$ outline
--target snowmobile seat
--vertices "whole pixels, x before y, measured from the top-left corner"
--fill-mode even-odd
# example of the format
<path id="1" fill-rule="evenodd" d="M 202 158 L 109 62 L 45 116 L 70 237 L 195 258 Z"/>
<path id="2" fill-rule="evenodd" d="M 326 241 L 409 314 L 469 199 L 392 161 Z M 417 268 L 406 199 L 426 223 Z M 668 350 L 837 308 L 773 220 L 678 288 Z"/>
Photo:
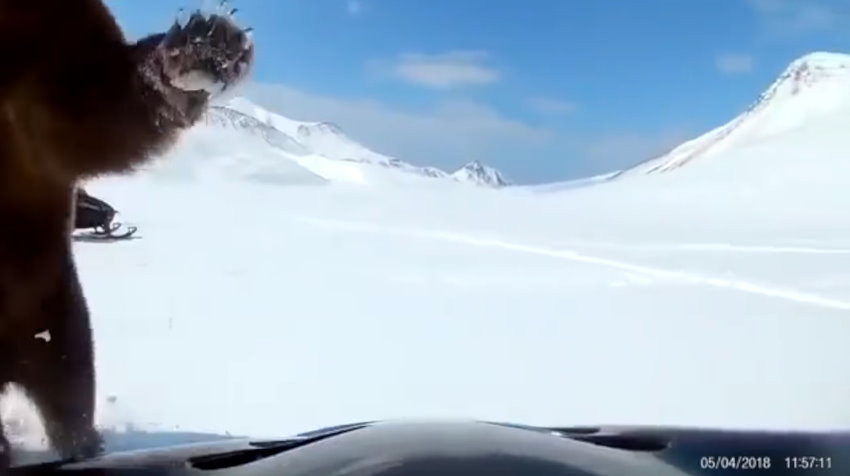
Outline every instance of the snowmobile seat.
<path id="1" fill-rule="evenodd" d="M 86 192 L 80 189 L 77 193 L 75 220 L 75 229 L 88 229 L 92 228 L 100 230 L 109 230 L 115 215 L 115 209 L 107 203 L 86 193 Z"/>

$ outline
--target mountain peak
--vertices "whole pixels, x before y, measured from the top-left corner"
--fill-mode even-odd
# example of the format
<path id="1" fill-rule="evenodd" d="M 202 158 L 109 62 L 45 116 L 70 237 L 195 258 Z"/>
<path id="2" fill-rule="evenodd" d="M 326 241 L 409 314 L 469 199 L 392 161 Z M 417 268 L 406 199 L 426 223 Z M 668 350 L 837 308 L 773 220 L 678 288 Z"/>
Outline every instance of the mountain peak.
<path id="1" fill-rule="evenodd" d="M 485 171 L 488 167 L 487 167 L 479 161 L 478 160 L 474 160 L 462 166 L 462 169 L 467 169 L 472 171 L 481 172 Z"/>
<path id="2" fill-rule="evenodd" d="M 491 167 L 486 166 L 477 160 L 473 160 L 462 167 L 451 175 L 458 181 L 493 187 L 503 187 L 511 184 L 507 181 L 499 171 Z"/>
<path id="3" fill-rule="evenodd" d="M 850 66 L 850 55 L 844 53 L 840 53 L 821 51 L 816 51 L 804 55 L 791 62 L 789 68 L 793 68 L 797 66 L 806 64 L 807 65 L 819 67 L 845 67 Z"/>
<path id="4" fill-rule="evenodd" d="M 751 106 L 729 122 L 680 145 L 664 155 L 651 159 L 623 172 L 622 176 L 643 173 L 665 172 L 677 169 L 687 164 L 745 144 L 751 144 L 803 127 L 813 121 L 846 109 L 850 106 L 850 55 L 818 51 L 804 55 L 792 61 L 770 86 L 763 92 Z"/>
<path id="5" fill-rule="evenodd" d="M 826 79 L 850 73 L 850 55 L 838 53 L 822 52 L 814 52 L 802 56 L 791 62 L 785 70 L 762 96 L 759 101 L 768 100 L 781 91 L 786 94 L 793 95 L 799 94 L 802 90 L 810 88 Z"/>

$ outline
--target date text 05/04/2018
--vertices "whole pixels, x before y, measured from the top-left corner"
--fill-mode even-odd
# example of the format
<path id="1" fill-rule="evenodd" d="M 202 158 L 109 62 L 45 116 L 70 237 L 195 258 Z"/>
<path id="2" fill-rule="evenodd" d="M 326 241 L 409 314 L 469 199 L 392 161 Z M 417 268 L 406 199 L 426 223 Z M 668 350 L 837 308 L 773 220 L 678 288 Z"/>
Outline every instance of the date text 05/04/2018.
<path id="1" fill-rule="evenodd" d="M 770 456 L 739 456 L 704 456 L 700 458 L 700 468 L 704 470 L 724 470 L 728 469 L 737 470 L 764 470 L 771 469 L 773 463 Z"/>

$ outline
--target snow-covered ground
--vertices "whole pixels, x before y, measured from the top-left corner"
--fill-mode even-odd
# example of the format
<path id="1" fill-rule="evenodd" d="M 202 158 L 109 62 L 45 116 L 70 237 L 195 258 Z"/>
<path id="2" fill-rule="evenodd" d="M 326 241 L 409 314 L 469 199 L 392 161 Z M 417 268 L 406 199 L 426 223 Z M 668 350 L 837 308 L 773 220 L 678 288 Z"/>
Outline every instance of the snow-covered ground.
<path id="1" fill-rule="evenodd" d="M 736 142 L 709 157 L 694 157 L 665 174 L 635 172 L 582 187 L 488 189 L 406 173 L 383 167 L 282 151 L 241 132 L 199 126 L 150 172 L 92 183 L 87 190 L 120 208 L 120 219 L 139 225 L 138 239 L 114 243 L 76 242 L 75 250 L 92 313 L 97 351 L 99 424 L 109 432 L 111 448 L 120 448 L 120 431 L 277 437 L 322 426 L 361 420 L 410 417 L 479 418 L 548 425 L 611 424 L 689 425 L 739 428 L 850 429 L 850 213 L 850 103 L 846 101 L 772 135 Z M 19 441 L 39 441 L 18 397 L 4 411 Z M 156 444 L 154 439 L 135 440 L 140 445 Z"/>
<path id="2" fill-rule="evenodd" d="M 578 207 L 471 191 L 395 191 L 390 204 L 385 193 L 341 186 L 281 188 L 218 184 L 159 184 L 138 180 L 94 186 L 92 192 L 111 199 L 142 228 L 138 240 L 114 244 L 78 243 L 77 253 L 94 316 L 102 397 L 115 396 L 137 428 L 273 436 L 351 420 L 422 416 L 474 417 L 546 424 L 626 423 L 798 428 L 850 427 L 850 365 L 846 346 L 850 324 L 850 232 L 818 242 L 815 237 L 846 218 L 835 216 L 821 227 L 781 234 L 763 233 L 758 222 L 734 220 L 731 208 L 721 217 L 698 215 L 685 222 L 681 203 L 654 212 L 639 235 L 635 221 L 614 220 L 615 210 L 580 215 Z"/>

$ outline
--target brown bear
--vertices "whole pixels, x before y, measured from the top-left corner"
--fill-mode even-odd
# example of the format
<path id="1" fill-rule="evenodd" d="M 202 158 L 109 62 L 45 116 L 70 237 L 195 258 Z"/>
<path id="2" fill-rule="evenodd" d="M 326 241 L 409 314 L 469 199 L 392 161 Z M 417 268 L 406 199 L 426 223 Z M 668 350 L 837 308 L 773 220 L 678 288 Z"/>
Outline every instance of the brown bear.
<path id="1" fill-rule="evenodd" d="M 182 131 L 195 123 L 205 110 L 215 85 L 221 91 L 243 80 L 253 61 L 253 44 L 225 12 L 206 15 L 196 11 L 184 26 L 176 22 L 168 32 L 152 35 L 130 44 L 101 0 L 0 0 L 0 240 L 0 391 L 12 382 L 24 389 L 41 414 L 50 443 L 62 458 L 90 457 L 101 451 L 102 440 L 94 426 L 95 386 L 92 338 L 86 301 L 79 282 L 70 244 L 76 182 L 103 174 L 127 172 L 167 149 Z M 0 427 L 0 468 L 10 465 L 10 446 Z"/>

